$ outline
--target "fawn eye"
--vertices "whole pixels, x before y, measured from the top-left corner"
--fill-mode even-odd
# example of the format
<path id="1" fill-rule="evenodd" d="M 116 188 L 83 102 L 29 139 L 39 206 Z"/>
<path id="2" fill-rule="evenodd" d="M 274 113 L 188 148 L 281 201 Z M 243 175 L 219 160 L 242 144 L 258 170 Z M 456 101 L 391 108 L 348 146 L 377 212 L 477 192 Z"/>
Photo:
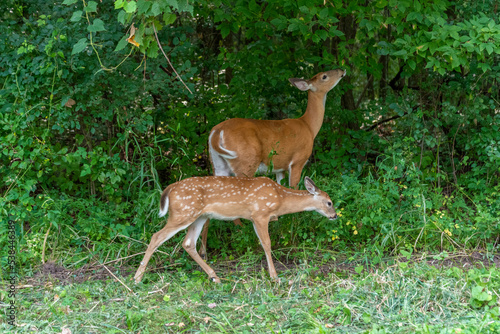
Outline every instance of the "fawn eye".
<path id="1" fill-rule="evenodd" d="M 324 80 L 326 80 L 328 76 L 325 74 L 324 74 L 322 78 Z"/>
<path id="2" fill-rule="evenodd" d="M 327 206 L 330 207 L 332 206 L 332 202 L 327 202 Z"/>

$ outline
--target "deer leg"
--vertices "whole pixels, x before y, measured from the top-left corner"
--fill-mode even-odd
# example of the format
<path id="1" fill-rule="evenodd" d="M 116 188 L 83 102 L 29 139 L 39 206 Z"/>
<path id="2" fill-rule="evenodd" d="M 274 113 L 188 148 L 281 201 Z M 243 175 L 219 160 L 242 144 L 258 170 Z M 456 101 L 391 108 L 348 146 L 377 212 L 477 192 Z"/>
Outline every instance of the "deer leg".
<path id="1" fill-rule="evenodd" d="M 266 257 L 268 265 L 268 270 L 271 278 L 276 279 L 278 278 L 274 265 L 272 258 L 271 251 L 271 244 L 269 235 L 268 230 L 268 224 L 269 220 L 267 216 L 267 218 L 255 219 L 253 225 L 256 233 L 265 252 Z"/>
<path id="2" fill-rule="evenodd" d="M 176 221 L 175 219 L 169 218 L 165 227 L 158 232 L 153 235 L 146 251 L 143 259 L 134 277 L 135 282 L 138 283 L 142 280 L 146 267 L 152 255 L 161 244 L 168 240 L 178 232 L 183 229 L 184 229 L 189 225 L 182 221 Z"/>
<path id="3" fill-rule="evenodd" d="M 301 175 L 305 162 L 303 163 L 290 165 L 289 170 L 289 186 L 296 189 L 300 180 Z"/>
<path id="4" fill-rule="evenodd" d="M 202 238 L 200 248 L 200 253 L 199 251 L 200 256 L 204 259 L 206 259 L 207 240 L 209 221 L 210 223 L 210 219 L 206 219 L 206 221 L 203 227 L 201 235 Z"/>
<path id="5" fill-rule="evenodd" d="M 285 173 L 283 172 L 277 172 L 276 175 L 276 182 L 281 185 L 281 180 L 284 179 Z"/>
<path id="6" fill-rule="evenodd" d="M 206 218 L 200 217 L 194 223 L 190 225 L 187 233 L 182 245 L 183 247 L 188 253 L 208 275 L 213 282 L 220 283 L 220 280 L 217 276 L 215 272 L 200 256 L 196 250 L 196 243 L 201 231 L 207 220 Z"/>

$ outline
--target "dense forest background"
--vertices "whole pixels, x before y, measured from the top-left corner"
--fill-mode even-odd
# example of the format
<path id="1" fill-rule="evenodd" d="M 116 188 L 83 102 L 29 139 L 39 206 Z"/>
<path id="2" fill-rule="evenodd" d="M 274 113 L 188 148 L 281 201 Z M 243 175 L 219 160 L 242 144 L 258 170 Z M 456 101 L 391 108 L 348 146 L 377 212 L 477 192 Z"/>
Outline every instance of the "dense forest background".
<path id="1" fill-rule="evenodd" d="M 339 250 L 360 250 L 376 261 L 393 252 L 449 251 L 478 248 L 498 253 L 500 230 L 500 33 L 499 1 L 393 0 L 364 1 L 310 0 L 250 1 L 161 0 L 45 1 L 14 0 L 1 3 L 0 24 L 0 194 L 2 263 L 6 262 L 8 220 L 15 221 L 19 262 L 27 275 L 39 262 L 51 260 L 78 265 L 105 258 L 122 257 L 143 252 L 151 236 L 166 222 L 157 216 L 160 191 L 174 181 L 192 176 L 211 175 L 207 152 L 208 133 L 215 124 L 232 117 L 278 119 L 299 117 L 305 110 L 308 95 L 291 86 L 288 77 L 312 77 L 316 72 L 342 67 L 348 74 L 327 96 L 325 120 L 304 173 L 330 194 L 342 217 L 332 222 L 312 213 L 291 215 L 269 225 L 274 248 L 305 247 Z M 235 256 L 260 247 L 250 223 L 241 228 L 222 222 L 211 224 L 209 254 Z M 171 241 L 162 248 L 169 254 L 180 246 Z M 140 257 L 131 258 L 132 266 Z"/>

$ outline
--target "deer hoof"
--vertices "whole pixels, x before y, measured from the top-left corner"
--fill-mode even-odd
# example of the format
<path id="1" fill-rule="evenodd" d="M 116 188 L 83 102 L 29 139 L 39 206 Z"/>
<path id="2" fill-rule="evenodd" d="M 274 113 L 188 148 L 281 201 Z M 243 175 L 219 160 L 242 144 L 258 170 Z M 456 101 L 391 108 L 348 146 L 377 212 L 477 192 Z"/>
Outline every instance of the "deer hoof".
<path id="1" fill-rule="evenodd" d="M 281 283 L 281 279 L 277 276 L 275 277 L 271 277 L 271 280 L 275 283 L 279 283 L 277 284 Z"/>
<path id="2" fill-rule="evenodd" d="M 135 282 L 135 284 L 137 284 L 141 281 L 143 277 L 143 273 L 136 273 L 133 279 Z"/>
<path id="3" fill-rule="evenodd" d="M 221 283 L 220 279 L 217 277 L 212 277 L 210 278 L 213 283 Z"/>

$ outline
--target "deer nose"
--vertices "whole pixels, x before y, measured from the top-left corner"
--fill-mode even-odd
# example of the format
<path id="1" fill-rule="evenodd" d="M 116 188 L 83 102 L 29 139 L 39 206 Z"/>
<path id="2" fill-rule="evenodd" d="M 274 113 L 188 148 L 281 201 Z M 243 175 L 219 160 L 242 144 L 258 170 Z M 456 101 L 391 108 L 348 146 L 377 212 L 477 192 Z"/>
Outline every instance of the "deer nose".
<path id="1" fill-rule="evenodd" d="M 331 220 L 335 220 L 337 218 L 337 214 L 335 213 L 328 218 Z"/>

